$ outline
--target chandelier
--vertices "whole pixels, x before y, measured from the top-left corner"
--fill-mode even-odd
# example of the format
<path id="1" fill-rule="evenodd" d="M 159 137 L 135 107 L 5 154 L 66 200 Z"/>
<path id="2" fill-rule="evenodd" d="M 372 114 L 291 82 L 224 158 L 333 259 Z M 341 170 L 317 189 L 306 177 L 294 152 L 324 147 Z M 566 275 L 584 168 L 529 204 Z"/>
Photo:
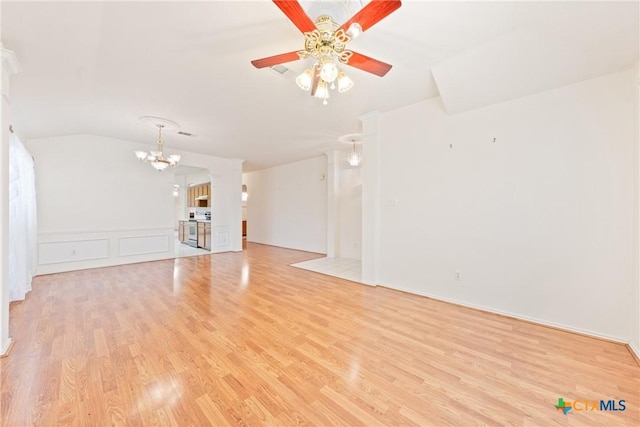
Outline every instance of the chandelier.
<path id="1" fill-rule="evenodd" d="M 142 151 L 135 151 L 135 155 L 140 162 L 148 162 L 158 171 L 162 171 L 170 166 L 175 167 L 181 159 L 180 155 L 173 154 L 166 157 L 165 156 L 163 147 L 164 143 L 162 140 L 162 129 L 166 126 L 164 122 L 176 125 L 173 122 L 165 121 L 161 119 L 150 117 L 141 117 L 140 120 L 148 122 L 152 120 L 157 122 L 153 124 L 158 128 L 158 133 L 157 150 L 148 152 Z"/>
<path id="2" fill-rule="evenodd" d="M 296 82 L 301 89 L 306 91 L 311 90 L 313 96 L 323 99 L 323 105 L 327 105 L 331 90 L 337 89 L 340 94 L 350 90 L 354 83 L 336 63 L 340 62 L 346 64 L 354 53 L 346 49 L 347 42 L 358 33 L 357 23 L 347 32 L 338 29 L 338 25 L 330 16 L 324 15 L 319 17 L 316 23 L 317 28 L 312 31 L 304 33 L 305 39 L 305 50 L 296 52 L 301 59 L 313 58 L 317 61 L 297 77 Z"/>

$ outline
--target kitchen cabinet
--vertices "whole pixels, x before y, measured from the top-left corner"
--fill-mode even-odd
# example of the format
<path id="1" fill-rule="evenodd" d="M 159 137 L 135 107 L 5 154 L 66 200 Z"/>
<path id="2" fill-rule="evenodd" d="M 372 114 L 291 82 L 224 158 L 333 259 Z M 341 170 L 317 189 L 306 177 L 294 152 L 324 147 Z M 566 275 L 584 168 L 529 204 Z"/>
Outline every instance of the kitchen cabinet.
<path id="1" fill-rule="evenodd" d="M 211 196 L 210 183 L 208 182 L 206 183 L 200 184 L 192 186 L 187 189 L 187 207 L 211 207 Z M 198 198 L 203 198 L 201 197 L 206 196 L 206 200 L 198 200 Z"/>
<path id="2" fill-rule="evenodd" d="M 201 248 L 205 248 L 205 223 L 201 222 L 197 222 L 197 247 Z"/>
<path id="3" fill-rule="evenodd" d="M 209 223 L 205 223 L 205 249 L 210 250 L 211 250 L 212 245 L 211 234 L 211 224 Z"/>
<path id="4" fill-rule="evenodd" d="M 179 221 L 178 232 L 178 240 L 182 243 L 187 243 L 188 241 L 189 230 L 188 229 L 188 221 L 181 220 Z"/>

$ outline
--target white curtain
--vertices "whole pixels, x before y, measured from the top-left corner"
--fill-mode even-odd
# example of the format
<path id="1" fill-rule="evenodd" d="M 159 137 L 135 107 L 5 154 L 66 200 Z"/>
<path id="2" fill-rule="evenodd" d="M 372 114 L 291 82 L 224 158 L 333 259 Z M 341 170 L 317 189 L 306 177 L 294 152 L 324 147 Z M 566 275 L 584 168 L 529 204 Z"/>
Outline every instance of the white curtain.
<path id="1" fill-rule="evenodd" d="M 10 205 L 9 226 L 9 301 L 22 300 L 31 289 L 31 281 L 37 267 L 37 236 L 35 178 L 34 163 L 31 156 L 15 134 L 10 134 L 10 177 L 9 200 Z"/>

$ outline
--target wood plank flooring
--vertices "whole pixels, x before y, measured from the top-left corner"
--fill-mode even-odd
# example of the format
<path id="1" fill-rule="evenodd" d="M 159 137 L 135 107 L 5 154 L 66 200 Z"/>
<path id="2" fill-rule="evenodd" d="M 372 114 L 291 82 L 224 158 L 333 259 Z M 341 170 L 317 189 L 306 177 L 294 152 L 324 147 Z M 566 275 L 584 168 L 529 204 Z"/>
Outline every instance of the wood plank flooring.
<path id="1" fill-rule="evenodd" d="M 10 328 L 15 344 L 9 357 L 0 360 L 2 426 L 53 425 L 107 426 L 204 425 L 382 425 L 455 426 L 488 425 L 565 426 L 640 425 L 640 369 L 624 346 L 465 308 L 380 287 L 374 288 L 287 266 L 319 255 L 249 243 L 246 251 L 73 272 L 37 277 L 25 302 L 12 303 Z M 571 411 L 566 416 L 554 407 L 561 396 L 565 401 L 625 399 L 626 411 Z"/>

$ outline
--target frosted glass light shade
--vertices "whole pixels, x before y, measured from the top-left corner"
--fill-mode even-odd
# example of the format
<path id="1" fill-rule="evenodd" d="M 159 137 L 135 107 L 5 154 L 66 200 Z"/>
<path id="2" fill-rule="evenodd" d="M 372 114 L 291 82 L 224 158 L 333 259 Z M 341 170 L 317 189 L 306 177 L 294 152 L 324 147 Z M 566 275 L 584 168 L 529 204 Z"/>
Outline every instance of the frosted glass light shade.
<path id="1" fill-rule="evenodd" d="M 329 89 L 327 83 L 324 81 L 320 81 L 318 84 L 316 91 L 314 96 L 316 97 L 325 99 L 329 97 Z"/>
<path id="2" fill-rule="evenodd" d="M 309 90 L 311 87 L 313 76 L 313 72 L 311 68 L 308 68 L 296 78 L 296 84 L 303 90 Z"/>
<path id="3" fill-rule="evenodd" d="M 135 154 L 138 160 L 143 161 L 147 158 L 147 153 L 143 151 L 135 151 Z"/>
<path id="4" fill-rule="evenodd" d="M 322 66 L 320 73 L 320 77 L 326 82 L 331 83 L 337 78 L 338 74 L 338 68 L 335 63 L 331 61 L 332 62 L 325 62 Z"/>
<path id="5" fill-rule="evenodd" d="M 352 166 L 357 166 L 361 163 L 361 158 L 360 153 L 353 151 L 348 155 L 347 159 L 348 163 Z"/>
<path id="6" fill-rule="evenodd" d="M 159 171 L 163 171 L 165 169 L 169 166 L 169 162 L 165 160 L 154 160 L 156 161 L 152 161 L 151 164 L 155 169 Z"/>
<path id="7" fill-rule="evenodd" d="M 339 93 L 343 93 L 347 91 L 353 87 L 353 81 L 348 77 L 344 71 L 340 71 L 338 75 L 338 89 Z"/>

